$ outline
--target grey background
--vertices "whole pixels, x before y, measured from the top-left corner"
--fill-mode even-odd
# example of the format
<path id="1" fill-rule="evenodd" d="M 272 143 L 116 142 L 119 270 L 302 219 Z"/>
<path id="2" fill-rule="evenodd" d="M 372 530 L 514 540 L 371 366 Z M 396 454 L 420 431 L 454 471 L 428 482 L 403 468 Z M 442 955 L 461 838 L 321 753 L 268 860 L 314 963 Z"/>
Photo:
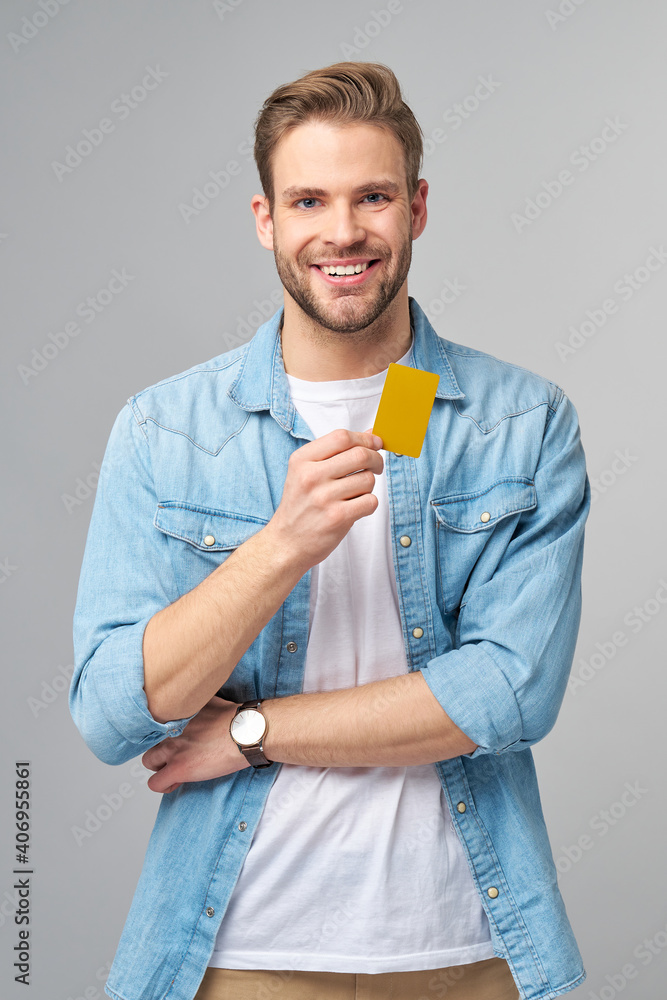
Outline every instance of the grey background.
<path id="1" fill-rule="evenodd" d="M 126 916 L 158 802 L 136 762 L 112 769 L 93 758 L 69 719 L 66 688 L 72 662 L 71 616 L 99 465 L 114 417 L 130 394 L 245 341 L 276 304 L 265 301 L 280 288 L 272 258 L 257 242 L 248 201 L 259 185 L 248 142 L 259 105 L 276 85 L 343 58 L 386 62 L 396 73 L 430 143 L 422 172 L 430 184 L 428 228 L 416 244 L 409 286 L 440 334 L 540 372 L 562 385 L 578 408 L 591 478 L 598 483 L 588 528 L 584 578 L 584 613 L 573 673 L 582 683 L 567 693 L 557 728 L 535 749 L 543 800 L 564 896 L 590 975 L 573 997 L 660 1000 L 667 972 L 664 858 L 664 656 L 667 561 L 664 546 L 663 404 L 667 267 L 637 272 L 639 287 L 626 302 L 613 285 L 638 269 L 667 236 L 665 185 L 666 8 L 659 1 L 583 0 L 451 2 L 404 0 L 381 29 L 373 12 L 387 10 L 387 0 L 273 3 L 268 0 L 70 3 L 42 16 L 38 2 L 3 0 L 0 10 L 4 180 L 0 216 L 0 272 L 4 281 L 2 517 L 0 584 L 4 694 L 0 827 L 0 993 L 9 1000 L 27 994 L 13 980 L 13 760 L 31 759 L 33 798 L 32 995 L 40 998 L 97 1000 Z M 60 180 L 53 166 L 106 116 L 115 128 Z M 239 167 L 225 188 L 187 223 L 180 208 L 233 159 Z M 114 268 L 133 277 L 91 323 L 76 315 L 78 304 L 107 286 Z M 574 179 L 523 228 L 512 217 L 567 168 Z M 123 121 L 111 105 L 144 78 L 148 66 L 167 75 Z M 567 355 L 559 346 L 609 297 L 619 308 Z M 473 94 L 480 77 L 493 78 L 493 92 L 454 127 L 452 108 Z M 99 829 L 82 839 L 75 829 L 105 804 L 105 793 L 119 807 L 102 809 Z M 42 354 L 44 346 L 78 318 L 80 333 Z M 614 142 L 596 144 L 608 117 L 621 122 Z M 595 157 L 583 171 L 569 157 L 592 142 Z M 456 296 L 446 294 L 446 282 L 466 287 Z"/>

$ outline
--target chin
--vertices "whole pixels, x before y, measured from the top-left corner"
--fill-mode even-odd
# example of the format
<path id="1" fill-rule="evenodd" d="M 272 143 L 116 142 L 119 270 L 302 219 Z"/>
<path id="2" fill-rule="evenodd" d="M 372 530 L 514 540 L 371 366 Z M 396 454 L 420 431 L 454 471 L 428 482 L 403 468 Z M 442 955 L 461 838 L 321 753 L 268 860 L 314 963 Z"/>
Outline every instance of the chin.
<path id="1" fill-rule="evenodd" d="M 357 313 L 350 315 L 347 311 L 344 313 L 321 313 L 310 316 L 325 327 L 335 332 L 344 333 L 356 333 L 362 331 L 372 324 L 377 317 L 375 310 L 364 310 L 363 314 Z"/>

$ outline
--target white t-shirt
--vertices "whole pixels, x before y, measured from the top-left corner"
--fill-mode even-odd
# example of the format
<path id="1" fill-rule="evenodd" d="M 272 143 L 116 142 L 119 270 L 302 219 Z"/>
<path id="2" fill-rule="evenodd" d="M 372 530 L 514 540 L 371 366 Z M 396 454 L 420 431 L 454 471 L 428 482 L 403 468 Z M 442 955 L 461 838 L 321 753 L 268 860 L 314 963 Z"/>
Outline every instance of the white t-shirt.
<path id="1" fill-rule="evenodd" d="M 210 966 L 239 969 L 282 969 L 358 973 L 428 970 L 493 958 L 489 926 L 453 824 L 434 764 L 397 767 L 314 767 L 283 763 L 269 794 L 256 832 L 218 933 Z M 385 472 L 374 483 L 379 505 L 374 514 L 357 520 L 336 549 L 312 571 L 309 635 L 303 692 L 316 692 L 352 687 L 407 672 L 392 554 Z M 366 378 L 338 381 L 309 382 L 287 375 L 294 404 L 317 438 L 339 427 L 360 431 L 372 427 L 387 371 Z M 398 363 L 410 364 L 411 349 Z"/>

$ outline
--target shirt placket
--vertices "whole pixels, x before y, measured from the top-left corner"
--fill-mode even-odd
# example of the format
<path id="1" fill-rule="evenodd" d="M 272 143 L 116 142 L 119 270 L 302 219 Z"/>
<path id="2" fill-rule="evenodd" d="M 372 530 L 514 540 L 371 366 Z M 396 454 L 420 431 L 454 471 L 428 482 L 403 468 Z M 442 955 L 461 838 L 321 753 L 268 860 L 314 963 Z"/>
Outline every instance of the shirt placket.
<path id="1" fill-rule="evenodd" d="M 436 654 L 434 635 L 433 611 L 426 573 L 420 491 L 414 458 L 387 451 L 385 462 L 386 477 L 390 514 L 391 543 L 402 628 L 409 672 L 415 671 L 426 665 Z"/>

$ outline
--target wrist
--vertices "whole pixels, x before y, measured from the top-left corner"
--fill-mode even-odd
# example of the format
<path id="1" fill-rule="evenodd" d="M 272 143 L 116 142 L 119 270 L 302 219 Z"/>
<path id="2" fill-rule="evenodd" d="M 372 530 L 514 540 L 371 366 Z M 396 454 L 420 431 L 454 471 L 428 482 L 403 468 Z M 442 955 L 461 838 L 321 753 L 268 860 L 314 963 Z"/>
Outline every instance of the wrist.
<path id="1" fill-rule="evenodd" d="M 294 536 L 283 529 L 275 513 L 272 518 L 259 533 L 266 544 L 266 554 L 274 567 L 281 575 L 285 575 L 293 580 L 293 586 L 311 567 L 306 554 L 299 553 L 297 540 Z"/>
<path id="2" fill-rule="evenodd" d="M 264 699 L 261 703 L 261 710 L 267 722 L 267 727 L 263 742 L 263 748 L 265 756 L 270 760 L 275 761 L 274 751 L 277 752 L 276 739 L 277 733 L 277 729 L 275 705 L 279 699 Z"/>
<path id="3" fill-rule="evenodd" d="M 309 713 L 308 709 L 313 707 L 313 700 L 319 698 L 319 693 L 301 693 L 263 700 L 261 707 L 267 721 L 267 732 L 264 744 L 264 752 L 269 759 L 285 763 L 306 763 L 298 758 L 298 751 L 301 737 L 306 735 L 306 724 Z"/>

